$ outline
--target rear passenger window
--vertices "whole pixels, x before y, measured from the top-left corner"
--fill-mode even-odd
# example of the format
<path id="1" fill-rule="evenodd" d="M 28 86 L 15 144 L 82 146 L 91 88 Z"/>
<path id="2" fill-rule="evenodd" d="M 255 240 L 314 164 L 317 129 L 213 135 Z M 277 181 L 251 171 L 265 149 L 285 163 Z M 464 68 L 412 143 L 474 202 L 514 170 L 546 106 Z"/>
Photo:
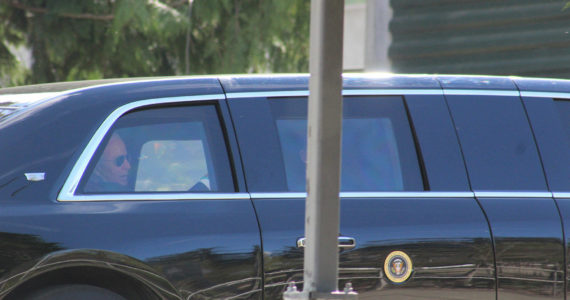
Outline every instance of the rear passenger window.
<path id="1" fill-rule="evenodd" d="M 557 100 L 555 101 L 557 109 L 560 115 L 560 119 L 562 123 L 564 129 L 569 141 L 570 141 L 570 100 Z"/>
<path id="2" fill-rule="evenodd" d="M 149 192 L 232 192 L 234 189 L 228 155 L 215 106 L 192 106 L 190 107 L 174 107 L 147 109 L 132 112 L 120 118 L 112 128 L 100 146 L 87 169 L 86 174 L 80 183 L 79 190 L 85 194 Z"/>
<path id="3" fill-rule="evenodd" d="M 544 174 L 537 150 L 527 117 L 519 97 L 511 96 L 484 96 L 446 95 L 450 107 L 464 156 L 472 188 L 477 191 L 488 190 L 513 190 L 517 191 L 534 190 L 547 190 Z"/>
<path id="4" fill-rule="evenodd" d="M 342 150 L 341 191 L 416 191 L 423 190 L 423 183 L 412 133 L 410 127 L 403 101 L 400 97 L 353 97 L 345 99 L 343 106 L 343 127 Z M 285 170 L 288 190 L 294 192 L 305 191 L 306 173 L 307 105 L 306 99 L 271 99 L 270 105 L 278 134 Z"/>

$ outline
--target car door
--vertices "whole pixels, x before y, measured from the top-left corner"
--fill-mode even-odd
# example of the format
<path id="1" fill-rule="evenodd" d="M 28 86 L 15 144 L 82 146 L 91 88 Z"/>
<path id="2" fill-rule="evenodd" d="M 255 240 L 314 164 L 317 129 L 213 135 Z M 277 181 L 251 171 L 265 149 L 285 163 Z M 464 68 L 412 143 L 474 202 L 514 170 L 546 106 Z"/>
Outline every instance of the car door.
<path id="1" fill-rule="evenodd" d="M 71 154 L 58 148 L 60 144 L 69 145 L 72 136 L 85 141 L 70 162 L 71 173 L 61 174 L 66 183 L 58 186 L 48 195 L 39 195 L 36 188 L 48 188 L 57 177 L 55 169 L 47 169 L 46 181 L 29 182 L 26 193 L 13 194 L 19 202 L 7 197 L 0 213 L 0 234 L 4 243 L 11 246 L 5 251 L 3 270 L 21 269 L 27 272 L 10 274 L 12 280 L 22 285 L 29 277 L 43 282 L 95 284 L 102 287 L 146 286 L 162 299 L 218 299 L 223 298 L 246 299 L 261 299 L 261 244 L 257 219 L 244 183 L 236 143 L 223 94 L 215 78 L 133 83 L 79 91 L 55 104 L 49 115 L 34 114 L 44 126 L 36 129 L 40 140 L 47 140 L 44 134 L 61 135 L 59 142 L 44 146 L 45 155 L 36 160 L 28 160 L 26 168 L 46 170 L 37 164 Z M 69 124 L 76 124 L 72 135 L 62 134 L 53 129 L 69 130 Z M 65 115 L 68 123 L 56 122 L 60 113 Z M 31 270 L 22 269 L 31 262 L 37 262 Z M 19 155 L 23 155 L 29 146 L 23 145 Z M 36 246 L 29 241 L 50 246 Z M 6 185 L 5 189 L 12 189 L 14 185 Z"/>
<path id="2" fill-rule="evenodd" d="M 345 282 L 351 282 L 361 297 L 427 298 L 493 299 L 495 295 L 494 263 L 489 228 L 485 217 L 470 191 L 457 141 L 441 90 L 353 90 L 345 91 L 344 103 L 342 180 L 341 184 L 340 267 L 339 282 L 341 289 Z M 307 91 L 264 91 L 232 93 L 230 88 L 228 99 L 244 163 L 247 183 L 259 218 L 263 239 L 265 299 L 278 299 L 290 281 L 303 282 L 303 246 L 305 199 L 304 186 L 307 103 Z"/>
<path id="3" fill-rule="evenodd" d="M 488 217 L 493 237 L 497 272 L 498 299 L 509 299 L 513 297 L 530 297 L 534 299 L 564 299 L 564 256 L 563 233 L 558 208 L 549 191 L 533 134 L 528 121 L 527 115 L 515 86 L 507 78 L 495 83 L 496 90 L 487 90 L 473 84 L 473 82 L 487 83 L 497 81 L 492 79 L 456 81 L 443 79 L 442 83 L 464 156 L 471 186 L 478 201 Z"/>
<path id="4" fill-rule="evenodd" d="M 568 249 L 570 241 L 568 237 L 570 230 L 570 182 L 567 178 L 570 178 L 570 137 L 570 101 L 569 86 L 565 83 L 560 82 L 554 83 L 547 80 L 527 80 L 517 79 L 516 82 L 521 91 L 524 106 L 528 114 L 542 160 L 548 184 L 559 209 L 564 226 L 565 240 L 564 239 L 566 265 L 563 270 L 568 274 Z M 566 287 L 568 284 L 568 278 L 566 274 Z M 565 292 L 568 298 L 568 288 Z"/>
<path id="5" fill-rule="evenodd" d="M 122 221 L 134 230 L 138 222 L 141 239 L 128 246 L 125 250 L 139 252 L 135 245 L 153 241 L 161 246 L 153 253 L 145 253 L 153 264 L 167 274 L 179 289 L 192 297 L 205 296 L 217 298 L 230 297 L 254 298 L 261 295 L 256 260 L 259 247 L 259 234 L 255 215 L 247 194 L 237 194 L 226 140 L 221 125 L 221 105 L 213 103 L 184 103 L 179 99 L 173 103 L 168 100 L 157 100 L 158 105 L 149 105 L 154 100 L 145 100 L 141 103 L 132 103 L 107 131 L 71 198 L 59 200 L 98 201 L 131 201 L 142 213 L 133 212 L 133 218 Z M 105 171 L 104 165 L 110 163 L 112 168 L 130 166 L 132 175 L 123 187 L 101 185 L 97 176 Z M 113 148 L 120 137 L 128 151 L 113 158 Z M 101 128 L 106 128 L 109 118 Z M 123 158 L 127 153 L 131 158 Z M 236 267 L 239 271 L 232 271 Z"/>

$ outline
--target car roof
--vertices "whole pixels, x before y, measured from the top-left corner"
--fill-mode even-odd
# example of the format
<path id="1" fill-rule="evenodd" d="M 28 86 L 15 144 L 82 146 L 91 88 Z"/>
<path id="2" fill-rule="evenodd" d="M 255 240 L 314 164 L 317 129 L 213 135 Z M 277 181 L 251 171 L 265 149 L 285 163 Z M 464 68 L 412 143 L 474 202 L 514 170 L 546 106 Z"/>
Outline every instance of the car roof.
<path id="1" fill-rule="evenodd" d="M 155 79 L 161 77 L 153 77 L 151 78 L 123 78 L 107 79 L 89 80 L 77 81 L 61 82 L 38 84 L 21 86 L 4 88 L 0 89 L 0 95 L 17 94 L 29 94 L 55 92 L 60 92 L 77 89 L 95 86 L 100 85 L 124 82 L 129 82 L 133 81 Z"/>
<path id="2" fill-rule="evenodd" d="M 344 73 L 343 78 L 344 89 L 466 89 L 512 90 L 552 92 L 570 92 L 570 80 L 543 78 L 532 78 L 500 76 L 468 75 L 446 75 L 371 73 Z M 0 103 L 9 101 L 10 97 L 20 103 L 25 103 L 27 98 L 31 102 L 61 93 L 100 86 L 147 81 L 151 82 L 195 78 L 214 78 L 220 81 L 227 93 L 255 92 L 277 90 L 283 91 L 292 90 L 308 90 L 309 74 L 244 74 L 242 75 L 185 76 L 151 77 L 123 78 L 76 81 L 40 84 L 5 88 L 0 89 Z M 17 97 L 13 95 L 22 95 Z"/>

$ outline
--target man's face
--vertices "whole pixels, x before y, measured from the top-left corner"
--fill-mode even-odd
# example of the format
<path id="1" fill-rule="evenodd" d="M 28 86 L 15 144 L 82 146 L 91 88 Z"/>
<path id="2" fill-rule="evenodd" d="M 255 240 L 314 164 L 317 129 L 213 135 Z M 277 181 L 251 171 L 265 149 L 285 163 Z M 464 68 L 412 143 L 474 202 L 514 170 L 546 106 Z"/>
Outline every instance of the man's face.
<path id="1" fill-rule="evenodd" d="M 121 138 L 116 135 L 113 135 L 103 153 L 101 160 L 98 164 L 96 170 L 97 174 L 105 181 L 119 184 L 125 186 L 128 182 L 128 175 L 131 167 L 127 157 L 127 153 L 125 145 Z"/>

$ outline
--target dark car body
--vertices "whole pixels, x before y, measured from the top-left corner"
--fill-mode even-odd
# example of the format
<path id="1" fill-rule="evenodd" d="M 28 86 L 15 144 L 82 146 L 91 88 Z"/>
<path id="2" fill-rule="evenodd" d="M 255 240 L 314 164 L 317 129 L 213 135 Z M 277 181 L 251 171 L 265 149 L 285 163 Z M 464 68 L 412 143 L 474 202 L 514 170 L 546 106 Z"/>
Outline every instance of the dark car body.
<path id="1" fill-rule="evenodd" d="M 79 83 L 0 90 L 0 141 L 0 298 L 16 299 L 52 286 L 82 284 L 104 288 L 130 299 L 280 299 L 289 281 L 303 282 L 303 248 L 298 242 L 304 235 L 306 126 L 308 75 L 266 75 L 140 79 L 83 87 Z M 339 287 L 350 281 L 362 299 L 563 299 L 567 298 L 570 214 L 570 81 L 478 76 L 419 76 L 354 74 L 344 76 L 343 139 L 340 234 L 356 243 L 340 250 Z M 90 189 L 90 184 L 115 134 L 123 138 L 130 157 L 111 161 L 119 166 L 129 163 L 128 184 L 122 189 Z M 399 282 L 386 274 L 387 258 L 394 253 L 405 253 L 409 258 L 410 275 Z M 36 92 L 52 92 L 46 100 L 26 103 Z"/>

